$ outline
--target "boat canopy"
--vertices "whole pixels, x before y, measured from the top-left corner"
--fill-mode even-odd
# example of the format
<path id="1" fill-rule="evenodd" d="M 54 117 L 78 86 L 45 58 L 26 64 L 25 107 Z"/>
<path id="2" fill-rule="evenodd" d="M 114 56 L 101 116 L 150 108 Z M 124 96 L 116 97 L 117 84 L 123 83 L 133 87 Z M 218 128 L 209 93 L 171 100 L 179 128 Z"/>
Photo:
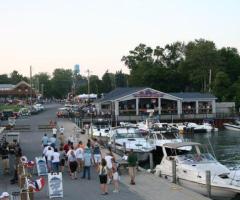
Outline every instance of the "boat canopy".
<path id="1" fill-rule="evenodd" d="M 179 143 L 167 143 L 163 144 L 164 147 L 168 147 L 173 149 L 177 149 L 181 147 L 188 146 L 201 146 L 201 144 L 200 143 L 192 142 L 181 142 Z"/>

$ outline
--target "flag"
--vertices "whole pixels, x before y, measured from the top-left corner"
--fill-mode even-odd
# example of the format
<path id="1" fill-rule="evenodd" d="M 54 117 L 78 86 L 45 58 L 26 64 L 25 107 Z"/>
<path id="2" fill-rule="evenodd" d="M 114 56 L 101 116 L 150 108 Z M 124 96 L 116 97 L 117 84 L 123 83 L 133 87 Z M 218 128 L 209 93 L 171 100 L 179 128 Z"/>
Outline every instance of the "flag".
<path id="1" fill-rule="evenodd" d="M 34 181 L 33 181 L 29 179 L 28 180 L 28 188 L 32 188 L 34 192 L 38 192 L 41 191 L 45 184 L 45 181 L 43 177 L 42 177 L 38 179 Z"/>

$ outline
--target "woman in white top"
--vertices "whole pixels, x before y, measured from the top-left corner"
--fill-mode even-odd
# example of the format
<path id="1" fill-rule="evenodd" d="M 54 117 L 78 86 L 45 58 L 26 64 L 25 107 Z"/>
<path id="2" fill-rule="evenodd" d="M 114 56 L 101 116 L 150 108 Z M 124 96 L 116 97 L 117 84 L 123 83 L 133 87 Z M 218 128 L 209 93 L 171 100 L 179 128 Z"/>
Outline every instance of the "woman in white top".
<path id="1" fill-rule="evenodd" d="M 75 153 L 78 165 L 78 172 L 80 172 L 82 170 L 83 166 L 83 156 L 84 152 L 83 148 L 79 147 L 75 150 Z"/>
<path id="2" fill-rule="evenodd" d="M 74 148 L 72 145 L 71 148 L 67 154 L 68 156 L 68 160 L 70 172 L 72 179 L 77 179 L 77 171 L 76 173 L 78 164 L 77 161 L 77 159 L 75 153 Z"/>

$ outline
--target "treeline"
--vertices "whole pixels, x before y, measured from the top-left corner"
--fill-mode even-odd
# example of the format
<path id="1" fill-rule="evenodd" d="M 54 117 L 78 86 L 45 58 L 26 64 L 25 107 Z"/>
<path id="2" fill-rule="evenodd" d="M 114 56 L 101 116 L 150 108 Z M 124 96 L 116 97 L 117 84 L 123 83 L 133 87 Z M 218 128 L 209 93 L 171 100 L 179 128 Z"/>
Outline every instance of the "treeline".
<path id="1" fill-rule="evenodd" d="M 177 42 L 163 46 L 150 47 L 144 44 L 140 44 L 132 50 L 130 50 L 128 55 L 123 56 L 122 60 L 130 71 L 130 75 L 124 74 L 121 70 L 114 73 L 105 72 L 101 78 L 95 75 L 90 75 L 90 93 L 95 93 L 99 94 L 108 92 L 117 87 L 136 86 L 147 86 L 165 92 L 210 92 L 217 96 L 219 101 L 234 101 L 240 105 L 240 56 L 236 48 L 226 47 L 218 49 L 213 41 L 201 39 L 187 43 Z M 77 94 L 88 92 L 87 77 L 75 74 L 71 70 L 59 69 L 55 69 L 52 75 L 45 73 L 36 74 L 33 78 L 33 83 L 35 88 L 43 91 L 45 97 L 65 98 L 70 91 L 74 91 Z M 28 78 L 23 76 L 16 71 L 8 75 L 4 74 L 0 75 L 0 83 L 11 83 L 15 84 L 22 79 L 29 82 Z"/>
<path id="2" fill-rule="evenodd" d="M 36 89 L 41 93 L 43 93 L 44 97 L 51 98 L 51 97 L 58 98 L 66 98 L 70 92 L 77 94 L 88 93 L 88 78 L 79 74 L 75 74 L 72 70 L 68 69 L 64 69 L 56 68 L 51 76 L 47 73 L 41 73 L 37 74 L 32 77 L 32 86 Z M 95 93 L 99 95 L 106 93 L 112 90 L 117 87 L 126 87 L 128 80 L 128 75 L 124 74 L 121 70 L 114 73 L 109 73 L 107 70 L 101 78 L 101 79 L 96 75 L 92 75 L 89 77 L 90 93 Z M 9 74 L 0 74 L 0 84 L 16 84 L 23 80 L 30 84 L 30 77 L 25 77 L 17 71 L 14 71 L 8 75 Z"/>

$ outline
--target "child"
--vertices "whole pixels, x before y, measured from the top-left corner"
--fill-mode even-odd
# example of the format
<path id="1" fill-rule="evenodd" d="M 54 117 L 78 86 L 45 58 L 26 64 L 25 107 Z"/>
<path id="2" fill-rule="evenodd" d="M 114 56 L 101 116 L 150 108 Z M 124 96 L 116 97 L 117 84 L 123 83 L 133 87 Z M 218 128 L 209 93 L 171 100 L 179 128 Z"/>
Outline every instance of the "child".
<path id="1" fill-rule="evenodd" d="M 117 163 L 112 160 L 113 161 L 112 164 L 113 176 L 114 188 L 113 192 L 118 193 L 119 191 L 119 181 L 120 179 L 118 171 Z"/>

